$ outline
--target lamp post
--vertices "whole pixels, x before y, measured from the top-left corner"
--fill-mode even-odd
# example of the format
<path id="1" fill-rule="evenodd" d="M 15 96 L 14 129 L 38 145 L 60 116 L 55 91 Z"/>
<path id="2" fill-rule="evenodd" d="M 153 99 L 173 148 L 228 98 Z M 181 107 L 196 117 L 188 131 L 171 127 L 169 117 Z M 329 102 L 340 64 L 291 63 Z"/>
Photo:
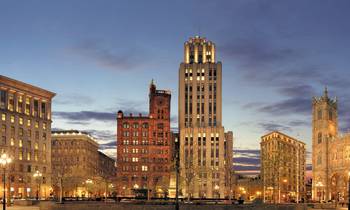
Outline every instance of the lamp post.
<path id="1" fill-rule="evenodd" d="M 6 210 L 6 166 L 12 161 L 10 157 L 5 153 L 1 155 L 0 159 L 0 163 L 3 169 L 3 210 Z"/>
<path id="2" fill-rule="evenodd" d="M 42 177 L 42 173 L 41 172 L 37 170 L 33 175 L 33 176 L 36 180 L 37 184 L 36 199 L 37 200 L 39 200 L 40 183 L 40 178 Z"/>

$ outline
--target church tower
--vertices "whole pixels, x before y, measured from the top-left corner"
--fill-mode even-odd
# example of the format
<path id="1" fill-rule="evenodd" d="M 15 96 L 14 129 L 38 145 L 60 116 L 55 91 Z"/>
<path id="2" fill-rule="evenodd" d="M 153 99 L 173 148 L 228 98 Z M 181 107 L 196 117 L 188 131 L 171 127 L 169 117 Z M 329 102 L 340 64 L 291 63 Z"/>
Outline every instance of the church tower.
<path id="1" fill-rule="evenodd" d="M 312 200 L 324 200 L 328 201 L 330 198 L 330 177 L 331 175 L 329 169 L 329 150 L 331 142 L 338 136 L 338 120 L 337 103 L 337 99 L 330 99 L 328 96 L 328 92 L 327 88 L 325 88 L 323 96 L 319 97 L 314 97 L 312 105 L 312 167 L 313 172 L 312 193 Z"/>

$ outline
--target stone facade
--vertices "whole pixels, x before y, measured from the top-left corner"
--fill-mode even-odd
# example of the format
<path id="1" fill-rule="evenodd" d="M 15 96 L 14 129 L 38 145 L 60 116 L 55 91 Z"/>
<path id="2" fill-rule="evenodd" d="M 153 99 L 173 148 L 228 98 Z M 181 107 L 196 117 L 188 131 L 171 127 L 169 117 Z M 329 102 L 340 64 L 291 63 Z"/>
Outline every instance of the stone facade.
<path id="1" fill-rule="evenodd" d="M 172 166 L 171 136 L 170 125 L 170 115 L 171 95 L 170 91 L 162 90 L 157 90 L 152 80 L 149 95 L 149 116 L 144 116 L 140 115 L 136 116 L 133 115 L 125 116 L 122 111 L 118 111 L 117 122 L 117 190 L 119 196 L 133 197 L 138 196 L 143 197 L 147 196 L 152 197 L 163 197 L 168 195 L 168 191 Z"/>
<path id="2" fill-rule="evenodd" d="M 305 143 L 277 131 L 274 131 L 261 137 L 261 176 L 263 183 L 263 196 L 264 202 L 276 203 L 296 201 L 294 202 L 305 201 L 306 197 L 305 177 L 306 165 L 306 150 Z"/>
<path id="3" fill-rule="evenodd" d="M 222 63 L 216 61 L 216 48 L 214 43 L 198 36 L 189 39 L 184 45 L 184 61 L 180 64 L 179 73 L 179 121 L 180 143 L 180 160 L 182 196 L 186 197 L 203 198 L 222 198 L 227 197 L 230 191 L 225 183 L 227 179 L 227 169 L 232 169 L 232 155 L 227 153 L 227 151 L 232 151 L 233 144 L 226 141 L 224 129 L 222 125 Z"/>
<path id="4" fill-rule="evenodd" d="M 50 197 L 51 187 L 51 101 L 55 94 L 46 90 L 0 75 L 0 92 L 1 138 L 0 147 L 1 153 L 6 153 L 12 158 L 12 162 L 9 166 L 7 175 L 9 178 L 7 188 L 12 197 L 21 198 L 36 197 L 37 190 L 40 198 Z M 34 178 L 33 175 L 38 170 L 43 175 L 39 178 Z M 0 190 L 3 191 L 2 185 Z"/>
<path id="5" fill-rule="evenodd" d="M 350 163 L 350 133 L 340 134 L 338 132 L 338 109 L 337 105 L 338 103 L 337 99 L 329 99 L 327 90 L 326 88 L 322 97 L 313 97 L 312 110 L 312 158 L 313 172 L 312 195 L 312 199 L 319 201 L 337 200 L 342 201 L 347 199 L 347 185 L 349 179 Z"/>
<path id="6" fill-rule="evenodd" d="M 112 184 L 112 181 L 115 176 L 115 161 L 111 158 L 101 152 L 98 151 L 99 146 L 95 139 L 87 133 L 75 130 L 68 130 L 64 131 L 52 131 L 52 167 L 53 187 L 56 197 L 60 191 L 60 182 L 63 181 L 63 196 L 70 197 L 78 197 L 101 196 L 105 193 L 106 187 L 108 188 L 108 184 Z M 107 189 L 109 193 L 111 189 Z"/>

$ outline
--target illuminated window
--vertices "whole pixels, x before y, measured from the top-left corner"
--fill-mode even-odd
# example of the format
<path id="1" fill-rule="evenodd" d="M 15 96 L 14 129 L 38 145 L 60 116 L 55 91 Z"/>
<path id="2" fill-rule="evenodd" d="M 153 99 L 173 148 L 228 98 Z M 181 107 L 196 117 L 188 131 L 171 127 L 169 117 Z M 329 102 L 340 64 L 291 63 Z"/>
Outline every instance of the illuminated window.
<path id="1" fill-rule="evenodd" d="M 143 164 L 142 169 L 142 171 L 148 171 L 148 166 L 144 166 Z"/>
<path id="2" fill-rule="evenodd" d="M 46 126 L 47 127 L 45 122 L 44 124 L 43 122 L 42 126 L 44 130 L 46 130 Z"/>
<path id="3" fill-rule="evenodd" d="M 23 125 L 23 118 L 21 116 L 19 119 L 19 124 L 22 125 Z"/>
<path id="4" fill-rule="evenodd" d="M 30 161 L 31 159 L 31 152 L 27 152 L 27 160 Z"/>
<path id="5" fill-rule="evenodd" d="M 2 114 L 2 121 L 6 121 L 6 114 Z"/>
<path id="6" fill-rule="evenodd" d="M 12 115 L 10 118 L 11 123 L 14 123 L 15 121 L 15 116 Z"/>
<path id="7" fill-rule="evenodd" d="M 21 139 L 19 139 L 19 147 L 23 147 L 23 140 Z"/>
<path id="8" fill-rule="evenodd" d="M 34 146 L 35 150 L 38 150 L 38 146 L 39 147 L 37 142 L 35 142 Z"/>
<path id="9" fill-rule="evenodd" d="M 37 161 L 38 161 L 38 155 L 37 151 L 35 152 L 34 153 L 34 160 Z"/>
<path id="10" fill-rule="evenodd" d="M 31 114 L 30 113 L 30 98 L 26 98 L 25 113 L 27 115 Z"/>
<path id="11" fill-rule="evenodd" d="M 19 160 L 23 160 L 23 152 L 21 150 L 19 153 Z"/>
<path id="12" fill-rule="evenodd" d="M 11 146 L 14 146 L 15 145 L 14 138 L 11 138 L 10 141 Z"/>
<path id="13" fill-rule="evenodd" d="M 133 157 L 132 160 L 132 162 L 138 162 L 138 158 L 137 157 Z"/>
<path id="14" fill-rule="evenodd" d="M 17 112 L 22 113 L 23 111 L 23 96 L 18 96 L 17 108 Z"/>
<path id="15" fill-rule="evenodd" d="M 27 126 L 30 127 L 31 125 L 31 120 L 28 119 L 27 122 Z"/>
<path id="16" fill-rule="evenodd" d="M 35 121 L 35 128 L 39 128 L 39 122 L 37 121 Z"/>
<path id="17" fill-rule="evenodd" d="M 14 111 L 14 95 L 13 94 L 9 94 L 8 97 L 9 97 L 8 104 L 8 110 L 10 111 Z"/>
<path id="18" fill-rule="evenodd" d="M 44 142 L 43 147 L 43 151 L 45 154 L 46 150 L 46 144 Z"/>

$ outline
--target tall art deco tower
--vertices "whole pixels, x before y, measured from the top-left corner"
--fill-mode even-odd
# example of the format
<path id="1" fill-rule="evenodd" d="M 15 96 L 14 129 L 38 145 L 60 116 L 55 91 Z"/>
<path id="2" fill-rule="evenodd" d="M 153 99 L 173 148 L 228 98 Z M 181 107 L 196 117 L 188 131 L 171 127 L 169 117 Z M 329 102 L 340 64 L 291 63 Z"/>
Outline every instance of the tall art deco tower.
<path id="1" fill-rule="evenodd" d="M 184 45 L 184 61 L 180 64 L 179 73 L 179 120 L 180 142 L 180 167 L 182 182 L 181 189 L 184 196 L 188 196 L 196 198 L 223 198 L 230 192 L 227 181 L 232 169 L 232 132 L 229 132 L 225 135 L 222 123 L 222 63 L 216 61 L 216 49 L 214 43 L 198 36 L 189 39 Z"/>

